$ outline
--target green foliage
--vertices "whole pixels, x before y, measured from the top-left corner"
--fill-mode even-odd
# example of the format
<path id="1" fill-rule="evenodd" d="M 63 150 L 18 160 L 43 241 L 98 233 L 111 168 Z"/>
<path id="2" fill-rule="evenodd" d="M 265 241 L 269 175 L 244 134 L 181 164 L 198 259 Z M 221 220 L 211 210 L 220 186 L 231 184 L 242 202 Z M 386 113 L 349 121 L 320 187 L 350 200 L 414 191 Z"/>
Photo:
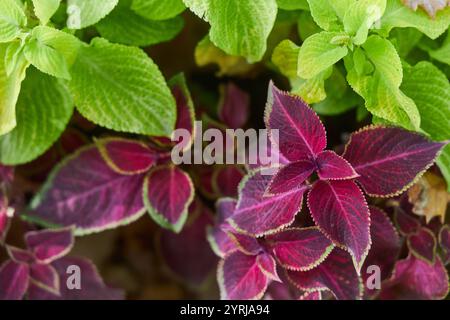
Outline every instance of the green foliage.
<path id="1" fill-rule="evenodd" d="M 51 17 L 55 14 L 58 9 L 59 5 L 60 7 L 61 0 L 33 0 L 34 11 L 37 17 L 38 17 L 42 24 L 47 24 Z"/>
<path id="2" fill-rule="evenodd" d="M 131 8 L 137 13 L 142 16 L 148 19 L 153 20 L 163 20 L 175 17 L 176 16 L 185 10 L 185 6 L 181 0 L 163 0 L 165 1 L 157 0 L 133 0 Z"/>
<path id="3" fill-rule="evenodd" d="M 119 0 L 68 0 L 68 4 L 67 11 L 69 15 L 67 22 L 67 26 L 71 29 L 81 29 L 93 25 L 98 22 L 111 12 L 118 3 Z"/>
<path id="4" fill-rule="evenodd" d="M 0 137 L 0 162 L 7 164 L 14 164 L 25 163 L 35 158 L 45 152 L 59 137 L 64 130 L 73 112 L 73 103 L 69 91 L 64 83 L 60 80 L 41 73 L 32 67 L 27 73 L 26 79 L 23 83 L 17 104 L 17 126 L 9 133 Z"/>

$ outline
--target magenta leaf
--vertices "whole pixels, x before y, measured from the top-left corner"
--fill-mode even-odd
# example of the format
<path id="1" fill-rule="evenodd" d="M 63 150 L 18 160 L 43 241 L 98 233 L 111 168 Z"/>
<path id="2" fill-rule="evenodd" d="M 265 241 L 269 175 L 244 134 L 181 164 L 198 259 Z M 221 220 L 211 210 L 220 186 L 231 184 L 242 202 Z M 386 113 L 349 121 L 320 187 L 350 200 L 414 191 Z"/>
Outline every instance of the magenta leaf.
<path id="1" fill-rule="evenodd" d="M 446 265 L 450 263 L 450 225 L 446 225 L 441 228 L 441 229 L 439 233 L 439 243 L 442 250 L 442 254 L 444 263 Z"/>
<path id="2" fill-rule="evenodd" d="M 217 277 L 221 294 L 221 299 L 226 300 L 256 300 L 261 298 L 266 290 L 268 285 L 268 279 L 257 263 L 257 256 L 247 255 L 239 251 L 234 251 L 219 262 Z"/>
<path id="3" fill-rule="evenodd" d="M 352 179 L 358 177 L 358 175 L 351 165 L 342 157 L 338 155 L 333 151 L 326 150 L 318 154 L 316 160 L 317 168 L 317 172 L 320 179 L 325 180 L 335 180 Z"/>
<path id="4" fill-rule="evenodd" d="M 448 281 L 449 281 L 445 267 L 438 256 L 432 265 L 410 254 L 406 259 L 397 261 L 392 278 L 383 283 L 381 292 L 377 298 L 384 300 L 399 300 L 397 299 L 410 300 L 443 299 L 447 295 L 449 287 Z"/>
<path id="5" fill-rule="evenodd" d="M 299 297 L 299 300 L 322 300 L 322 295 L 321 291 L 312 291 L 310 292 L 306 292 Z"/>
<path id="6" fill-rule="evenodd" d="M 372 196 L 393 196 L 401 193 L 414 183 L 417 177 L 421 175 L 431 166 L 441 150 L 447 144 L 440 142 L 432 142 L 425 137 L 417 133 L 410 132 L 400 128 L 390 127 L 368 126 L 353 134 L 345 149 L 343 157 L 348 160 L 353 167 L 360 176 L 357 180 L 368 194 Z"/>
<path id="7" fill-rule="evenodd" d="M 270 182 L 267 192 L 268 195 L 271 195 L 289 192 L 295 189 L 303 188 L 303 184 L 306 180 L 313 172 L 315 170 L 315 166 L 313 162 L 309 160 L 302 160 L 287 164 L 279 169 Z"/>
<path id="8" fill-rule="evenodd" d="M 421 259 L 428 263 L 433 264 L 435 259 L 437 247 L 437 242 L 435 236 L 432 231 L 426 228 L 420 228 L 417 232 L 408 236 L 407 240 L 407 244 L 410 251 L 416 258 Z"/>
<path id="9" fill-rule="evenodd" d="M 34 198 L 31 206 L 33 210 L 23 217 L 41 224 L 51 226 L 76 226 L 75 234 L 79 235 L 106 230 L 130 223 L 143 215 L 145 211 L 142 199 L 142 187 L 144 175 L 122 175 L 109 168 L 94 145 L 82 149 L 62 162 L 53 172 L 39 194 Z"/>
<path id="10" fill-rule="evenodd" d="M 402 235 L 407 235 L 416 232 L 420 227 L 420 223 L 416 218 L 409 214 L 405 212 L 402 208 L 398 207 L 396 208 L 395 209 L 394 216 L 394 220 L 397 227 L 399 231 Z"/>
<path id="11" fill-rule="evenodd" d="M 29 284 L 29 269 L 28 265 L 19 263 L 9 260 L 3 264 L 0 268 L 0 300 L 21 300 L 26 292 L 28 288 Z"/>
<path id="12" fill-rule="evenodd" d="M 249 149 L 246 160 L 246 164 L 249 169 L 252 170 L 271 167 L 277 165 L 285 165 L 291 162 L 280 153 L 278 146 L 272 143 L 271 139 L 267 139 L 266 143 L 258 143 L 257 148 L 258 151 L 256 155 L 252 154 L 253 159 L 250 161 L 251 158 L 249 154 L 251 152 L 252 148 Z"/>
<path id="13" fill-rule="evenodd" d="M 72 248 L 74 243 L 73 232 L 73 227 L 66 227 L 68 228 L 56 229 L 50 229 L 39 231 L 33 231 L 25 233 L 25 242 L 29 250 L 34 253 L 34 255 L 38 262 L 48 264 L 68 254 Z"/>
<path id="14" fill-rule="evenodd" d="M 252 236 L 251 236 L 244 234 L 233 232 L 227 232 L 229 236 L 234 242 L 237 248 L 244 253 L 250 255 L 256 255 L 262 251 L 262 247 L 259 243 L 257 239 Z"/>
<path id="15" fill-rule="evenodd" d="M 267 236 L 266 239 L 274 255 L 281 266 L 287 269 L 297 271 L 306 271 L 314 268 L 324 261 L 334 247 L 333 243 L 320 232 L 317 227 L 311 227 L 309 228 L 295 228 L 287 229 L 273 235 Z"/>
<path id="16" fill-rule="evenodd" d="M 301 290 L 310 292 L 313 291 L 317 291 L 330 290 L 338 300 L 349 300 L 360 299 L 362 294 L 362 283 L 352 264 L 350 257 L 347 252 L 337 248 L 335 248 L 331 254 L 325 259 L 325 261 L 315 268 L 311 270 L 302 272 L 294 271 L 288 271 L 288 277 L 295 286 Z"/>
<path id="17" fill-rule="evenodd" d="M 60 282 L 59 276 L 56 270 L 53 266 L 46 264 L 41 264 L 35 263 L 30 266 L 30 283 L 35 286 L 39 287 L 40 289 L 45 290 L 55 295 L 60 295 Z"/>
<path id="18" fill-rule="evenodd" d="M 240 193 L 238 203 L 234 215 L 228 220 L 237 230 L 257 237 L 268 234 L 273 233 L 286 227 L 294 221 L 296 214 L 301 210 L 303 195 L 306 189 L 306 187 L 296 189 L 292 191 L 271 196 L 265 196 L 265 192 L 271 179 L 271 176 L 261 174 L 261 170 L 250 172 L 243 180 L 240 185 Z"/>
<path id="19" fill-rule="evenodd" d="M 33 263 L 35 260 L 35 258 L 33 254 L 27 250 L 26 250 L 9 245 L 6 245 L 6 249 L 10 258 L 14 261 L 18 263 L 29 264 Z"/>
<path id="20" fill-rule="evenodd" d="M 224 123 L 229 127 L 233 129 L 241 128 L 245 125 L 247 121 L 249 116 L 249 112 L 250 102 L 249 95 L 234 84 L 230 83 L 226 85 L 221 87 L 221 99 L 219 103 L 218 115 L 220 120 Z"/>
<path id="21" fill-rule="evenodd" d="M 31 280 L 28 292 L 28 296 L 30 300 L 120 300 L 124 298 L 124 293 L 120 290 L 105 285 L 94 264 L 85 258 L 71 257 L 65 257 L 55 261 L 51 264 L 59 275 L 60 291 L 59 295 L 54 294 L 38 286 Z M 73 275 L 78 269 L 81 275 L 80 280 L 80 289 L 72 287 L 75 283 Z"/>
<path id="22" fill-rule="evenodd" d="M 175 232 L 180 232 L 187 218 L 188 212 L 188 208 L 194 197 L 194 188 L 189 175 L 177 167 L 172 165 L 165 165 L 154 168 L 145 178 L 143 196 L 145 207 L 153 219 L 160 225 Z"/>
<path id="23" fill-rule="evenodd" d="M 237 195 L 238 187 L 240 182 L 244 176 L 244 172 L 240 168 L 236 166 L 223 166 L 225 167 L 220 167 L 216 169 L 213 173 L 212 178 L 212 186 L 216 193 L 223 197 L 236 197 Z"/>
<path id="24" fill-rule="evenodd" d="M 217 263 L 217 258 L 214 254 L 209 245 L 206 238 L 206 233 L 207 227 L 211 226 L 213 221 L 211 212 L 197 199 L 190 207 L 190 217 L 182 231 L 177 234 L 167 230 L 162 230 L 158 243 L 163 260 L 171 272 L 177 278 L 182 280 L 191 286 L 198 287 L 202 286 L 211 274 L 212 275 Z"/>
<path id="25" fill-rule="evenodd" d="M 235 242 L 226 231 L 228 231 L 232 228 L 226 220 L 231 217 L 234 212 L 236 206 L 237 200 L 230 198 L 220 198 L 216 203 L 216 210 L 217 214 L 215 226 L 209 226 L 207 230 L 207 237 L 212 249 L 218 256 L 222 258 L 228 253 L 232 251 L 237 249 Z"/>
<path id="26" fill-rule="evenodd" d="M 371 244 L 370 233 L 370 223 L 369 210 L 363 194 L 356 184 L 350 180 L 338 180 L 334 181 L 317 181 L 310 192 L 308 198 L 308 204 L 312 217 L 321 231 L 338 246 L 345 248 L 351 255 L 358 274 L 368 253 Z"/>
<path id="27" fill-rule="evenodd" d="M 195 118 L 195 114 L 193 102 L 185 79 L 184 74 L 180 73 L 169 80 L 169 85 L 176 102 L 177 112 L 177 117 L 175 127 L 177 129 L 184 129 L 189 133 L 191 138 L 187 141 L 182 141 L 172 140 L 166 137 L 154 137 L 152 138 L 157 144 L 168 147 L 180 142 L 183 150 L 189 149 L 192 145 L 195 133 L 195 128 L 194 124 Z"/>
<path id="28" fill-rule="evenodd" d="M 362 274 L 365 279 L 371 275 L 367 273 L 367 268 L 372 265 L 376 265 L 380 268 L 382 280 L 388 278 L 400 253 L 400 239 L 391 221 L 384 211 L 376 207 L 372 206 L 370 208 L 370 217 L 371 221 L 370 230 L 372 242 L 371 248 L 365 261 Z"/>
<path id="29" fill-rule="evenodd" d="M 110 168 L 120 174 L 129 175 L 142 173 L 148 171 L 155 163 L 157 159 L 157 154 L 144 143 L 139 141 L 120 138 L 106 138 L 97 140 L 96 144 L 103 158 Z"/>
<path id="30" fill-rule="evenodd" d="M 269 86 L 268 101 L 266 111 L 266 127 L 270 130 L 279 130 L 279 141 L 278 143 L 280 151 L 289 161 L 310 160 L 314 158 L 319 152 L 323 151 L 326 146 L 326 134 L 325 129 L 319 118 L 311 108 L 299 97 L 280 90 L 271 82 Z"/>
<path id="31" fill-rule="evenodd" d="M 267 253 L 262 253 L 257 256 L 257 263 L 261 271 L 270 279 L 274 281 L 281 282 L 282 282 L 277 272 L 277 267 L 275 259 L 269 254 Z"/>

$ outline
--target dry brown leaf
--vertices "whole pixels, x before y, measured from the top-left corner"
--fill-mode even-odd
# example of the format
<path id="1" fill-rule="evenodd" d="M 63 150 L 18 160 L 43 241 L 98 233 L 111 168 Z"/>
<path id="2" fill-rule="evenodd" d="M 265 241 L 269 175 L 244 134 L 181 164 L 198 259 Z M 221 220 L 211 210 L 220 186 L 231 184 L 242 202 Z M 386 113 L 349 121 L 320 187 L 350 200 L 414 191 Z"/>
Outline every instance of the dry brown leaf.
<path id="1" fill-rule="evenodd" d="M 446 183 L 441 177 L 427 171 L 420 180 L 409 189 L 408 194 L 409 203 L 413 204 L 413 212 L 418 215 L 426 218 L 427 223 L 434 217 L 439 217 L 442 223 L 443 221 L 444 223 L 447 204 L 450 201 L 449 196 L 446 190 Z"/>
<path id="2" fill-rule="evenodd" d="M 403 3 L 407 6 L 411 8 L 415 11 L 416 11 L 418 7 L 422 7 L 428 14 L 430 16 L 434 18 L 435 17 L 437 12 L 443 9 L 447 6 L 450 6 L 450 0 L 403 0 Z"/>

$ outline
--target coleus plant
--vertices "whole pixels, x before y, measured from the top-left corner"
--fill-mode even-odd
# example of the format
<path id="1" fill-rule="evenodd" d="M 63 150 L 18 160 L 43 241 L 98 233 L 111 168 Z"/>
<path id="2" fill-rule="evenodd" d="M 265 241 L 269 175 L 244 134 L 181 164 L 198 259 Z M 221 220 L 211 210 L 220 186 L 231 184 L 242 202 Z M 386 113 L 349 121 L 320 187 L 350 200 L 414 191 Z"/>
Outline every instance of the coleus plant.
<path id="1" fill-rule="evenodd" d="M 84 258 L 66 257 L 72 248 L 74 240 L 72 230 L 69 226 L 69 228 L 27 232 L 24 237 L 26 249 L 19 248 L 7 245 L 6 247 L 10 260 L 4 262 L 0 268 L 0 300 L 19 300 L 24 298 L 32 300 L 89 299 L 123 299 L 123 291 L 108 287 L 104 284 L 95 267 L 90 261 Z M 70 279 L 71 273 L 67 271 L 72 267 L 76 266 L 79 273 L 79 283 Z M 75 287 L 70 286 L 72 280 Z"/>
<path id="2" fill-rule="evenodd" d="M 375 217 L 372 232 L 389 232 L 378 225 L 388 224 L 385 216 L 376 208 L 369 208 L 364 192 L 371 197 L 392 197 L 402 193 L 431 165 L 447 142 L 434 142 L 419 134 L 394 127 L 372 126 L 366 127 L 352 134 L 342 155 L 326 150 L 326 133 L 321 121 L 309 106 L 298 97 L 281 91 L 270 84 L 265 120 L 268 131 L 279 130 L 279 141 L 273 141 L 286 161 L 273 176 L 264 173 L 265 168 L 256 169 L 250 172 L 240 184 L 238 201 L 227 199 L 218 202 L 219 215 L 217 225 L 208 235 L 213 248 L 223 259 L 219 266 L 218 279 L 223 299 L 249 299 L 262 297 L 270 280 L 279 281 L 276 264 L 287 270 L 287 277 L 300 289 L 305 291 L 330 290 L 337 299 L 356 299 L 363 295 L 360 274 L 372 244 L 371 229 L 371 216 Z M 297 213 L 302 209 L 303 195 L 308 192 L 307 203 L 315 227 L 309 228 L 286 228 L 294 224 Z"/>

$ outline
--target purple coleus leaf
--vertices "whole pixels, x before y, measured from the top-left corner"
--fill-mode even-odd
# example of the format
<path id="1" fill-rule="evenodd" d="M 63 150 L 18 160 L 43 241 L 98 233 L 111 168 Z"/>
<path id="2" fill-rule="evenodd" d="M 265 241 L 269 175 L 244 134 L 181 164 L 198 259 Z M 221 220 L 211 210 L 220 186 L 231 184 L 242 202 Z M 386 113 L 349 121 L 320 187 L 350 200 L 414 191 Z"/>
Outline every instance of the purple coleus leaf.
<path id="1" fill-rule="evenodd" d="M 312 269 L 325 260 L 325 259 L 332 250 L 334 246 L 333 243 L 320 232 L 317 227 L 311 227 L 309 228 L 295 228 L 287 229 L 273 235 L 267 236 L 266 239 L 268 246 L 272 251 L 278 262 L 281 266 L 287 269 L 297 271 L 306 271 Z"/>
<path id="2" fill-rule="evenodd" d="M 217 265 L 217 259 L 210 247 L 206 238 L 206 234 L 207 228 L 212 226 L 213 222 L 212 213 L 197 198 L 190 207 L 189 212 L 190 217 L 182 231 L 177 234 L 167 230 L 162 230 L 158 242 L 162 258 L 173 275 L 192 286 L 199 287 L 213 274 L 214 269 Z"/>
<path id="3" fill-rule="evenodd" d="M 237 231 L 232 230 L 228 230 L 227 232 L 229 237 L 233 240 L 238 250 L 242 251 L 244 253 L 250 255 L 256 255 L 263 251 L 263 248 L 255 237 L 240 233 L 235 232 Z"/>
<path id="4" fill-rule="evenodd" d="M 41 289 L 51 293 L 55 295 L 60 295 L 60 281 L 59 276 L 56 270 L 53 266 L 46 264 L 35 263 L 30 266 L 30 287 L 35 286 Z"/>
<path id="5" fill-rule="evenodd" d="M 411 254 L 415 256 L 416 258 L 421 259 L 428 263 L 433 264 L 435 259 L 437 247 L 437 241 L 433 232 L 428 229 L 423 227 L 419 229 L 416 233 L 410 234 L 407 238 L 407 244 Z"/>
<path id="6" fill-rule="evenodd" d="M 409 214 L 405 212 L 402 208 L 398 207 L 396 207 L 394 213 L 394 220 L 397 227 L 399 231 L 402 235 L 406 236 L 417 231 L 420 227 L 420 222 L 416 218 Z"/>
<path id="7" fill-rule="evenodd" d="M 71 226 L 66 228 L 58 229 L 50 229 L 39 231 L 35 231 L 27 232 L 25 236 L 25 242 L 28 248 L 33 254 L 36 260 L 40 263 L 49 263 L 58 259 L 70 252 L 74 244 L 73 229 Z"/>
<path id="8" fill-rule="evenodd" d="M 193 142 L 195 134 L 195 114 L 193 102 L 183 74 L 181 73 L 170 79 L 168 83 L 171 89 L 172 94 L 176 101 L 177 113 L 177 117 L 175 127 L 175 129 L 184 129 L 189 133 L 191 138 L 187 141 L 176 141 L 179 137 L 173 137 L 174 141 L 166 137 L 152 137 L 153 141 L 162 146 L 168 147 L 172 146 L 176 143 L 180 142 L 183 150 L 186 150 L 190 148 Z"/>
<path id="9" fill-rule="evenodd" d="M 234 251 L 228 255 L 222 260 L 219 263 L 217 275 L 221 294 L 221 299 L 226 300 L 253 300 L 260 299 L 264 294 L 267 288 L 269 280 L 264 270 L 263 272 L 258 262 L 258 255 L 247 255 L 239 251 Z"/>
<path id="10" fill-rule="evenodd" d="M 261 174 L 263 168 L 249 173 L 242 181 L 240 185 L 239 200 L 235 211 L 233 215 L 229 220 L 232 225 L 239 231 L 254 236 L 261 236 L 274 233 L 288 226 L 294 221 L 296 214 L 301 210 L 303 195 L 307 188 L 306 186 L 300 187 L 291 191 L 274 195 L 266 195 L 266 191 L 272 176 Z"/>
<path id="11" fill-rule="evenodd" d="M 55 294 L 48 290 L 44 289 L 31 280 L 28 292 L 28 296 L 30 300 L 121 300 L 125 297 L 122 290 L 117 289 L 107 286 L 103 281 L 94 264 L 85 258 L 71 257 L 64 257 L 61 259 L 54 261 L 51 265 L 56 271 L 60 285 L 60 290 L 59 294 Z M 68 285 L 74 285 L 73 274 L 67 270 L 79 270 L 80 276 L 79 290 Z"/>
<path id="12" fill-rule="evenodd" d="M 322 295 L 321 291 L 313 291 L 311 292 L 306 292 L 299 297 L 299 300 L 322 300 Z"/>
<path id="13" fill-rule="evenodd" d="M 401 299 L 414 300 L 437 299 L 443 299 L 447 295 L 449 288 L 449 281 L 447 272 L 440 258 L 436 257 L 435 263 L 431 264 L 415 257 L 414 255 L 409 255 L 406 259 L 397 261 L 392 277 L 382 284 L 382 288 L 378 298 L 384 300 L 394 300 Z"/>
<path id="14" fill-rule="evenodd" d="M 157 162 L 157 153 L 150 149 L 145 143 L 134 140 L 130 140 L 122 138 L 108 138 L 96 140 L 96 143 L 102 156 L 107 164 L 115 171 L 120 174 L 131 175 L 142 173 L 147 171 Z"/>
<path id="15" fill-rule="evenodd" d="M 342 157 L 338 155 L 333 151 L 326 150 L 318 154 L 316 160 L 317 171 L 318 175 L 321 180 L 335 180 L 352 179 L 358 177 L 358 175 L 351 165 Z"/>
<path id="16" fill-rule="evenodd" d="M 194 188 L 189 175 L 174 165 L 162 165 L 151 170 L 145 179 L 144 184 L 143 198 L 146 209 L 155 221 L 162 226 L 175 232 L 179 232 L 186 221 L 188 213 L 188 208 L 194 197 Z"/>
<path id="17" fill-rule="evenodd" d="M 280 168 L 270 182 L 267 190 L 267 194 L 271 194 L 273 195 L 288 192 L 302 187 L 302 185 L 306 180 L 313 172 L 315 168 L 314 162 L 310 160 L 302 160 L 290 163 Z"/>
<path id="18" fill-rule="evenodd" d="M 381 272 L 381 279 L 383 280 L 389 277 L 400 252 L 401 245 L 399 236 L 391 221 L 385 212 L 378 208 L 370 205 L 370 218 L 371 220 L 370 231 L 372 242 L 371 247 L 362 269 L 363 270 L 362 274 L 365 280 L 371 275 L 367 272 L 367 268 L 372 265 L 375 265 L 379 267 Z"/>
<path id="19" fill-rule="evenodd" d="M 282 282 L 277 272 L 277 265 L 275 259 L 270 254 L 263 252 L 261 252 L 261 253 L 257 255 L 257 261 L 256 261 L 261 271 L 271 280 L 279 282 Z"/>
<path id="20" fill-rule="evenodd" d="M 211 177 L 212 181 L 211 182 L 214 193 L 218 194 L 221 197 L 236 197 L 239 184 L 245 174 L 242 169 L 237 166 L 229 165 L 215 168 Z"/>
<path id="21" fill-rule="evenodd" d="M 424 173 L 432 164 L 442 149 L 448 143 L 442 142 L 432 142 L 422 135 L 399 128 L 391 127 L 368 126 L 353 134 L 345 149 L 343 156 L 353 167 L 360 176 L 357 180 L 368 194 L 372 196 L 393 196 L 401 193 L 414 183 L 417 177 Z"/>
<path id="22" fill-rule="evenodd" d="M 228 253 L 232 251 L 237 249 L 236 243 L 229 235 L 228 231 L 233 230 L 227 219 L 232 216 L 236 208 L 237 200 L 230 198 L 220 198 L 216 203 L 216 211 L 217 215 L 216 220 L 214 226 L 209 226 L 207 232 L 207 237 L 212 249 L 218 256 L 222 258 Z"/>
<path id="23" fill-rule="evenodd" d="M 269 130 L 279 130 L 279 139 L 278 144 L 280 152 L 291 162 L 302 160 L 309 160 L 314 159 L 316 155 L 325 149 L 327 141 L 325 129 L 319 118 L 311 108 L 299 97 L 280 90 L 271 82 L 269 86 L 268 99 L 265 118 L 266 126 Z"/>
<path id="24" fill-rule="evenodd" d="M 127 224 L 141 217 L 145 212 L 142 196 L 142 190 L 144 174 L 130 175 L 122 175 L 111 169 L 103 159 L 95 146 L 90 146 L 81 149 L 76 153 L 70 156 L 59 165 L 55 169 L 41 191 L 33 200 L 31 206 L 31 211 L 26 214 L 25 218 L 44 225 L 70 226 L 76 226 L 75 234 L 80 235 L 104 230 Z"/>
<path id="25" fill-rule="evenodd" d="M 220 120 L 230 128 L 234 129 L 241 128 L 245 125 L 249 117 L 250 101 L 249 95 L 234 84 L 230 83 L 220 87 L 221 95 L 221 99 L 219 103 L 218 114 Z"/>
<path id="26" fill-rule="evenodd" d="M 355 183 L 350 180 L 337 180 L 335 181 L 317 181 L 311 190 L 308 197 L 308 205 L 312 216 L 316 224 L 324 234 L 338 246 L 345 248 L 351 254 L 356 270 L 359 272 L 368 253 L 371 244 L 370 233 L 370 223 L 369 210 L 364 195 Z"/>
<path id="27" fill-rule="evenodd" d="M 335 248 L 325 261 L 312 270 L 301 272 L 303 271 L 288 271 L 287 273 L 290 280 L 298 289 L 305 291 L 317 291 L 330 290 L 337 299 L 344 300 L 349 300 L 360 299 L 362 294 L 362 283 L 352 264 L 350 257 L 347 252 L 337 248 Z"/>
<path id="28" fill-rule="evenodd" d="M 444 225 L 441 229 L 439 233 L 439 244 L 442 251 L 442 255 L 444 263 L 446 265 L 450 263 L 450 226 L 448 225 Z"/>
<path id="29" fill-rule="evenodd" d="M 7 260 L 0 268 L 0 300 L 21 300 L 25 294 L 28 288 L 29 282 L 29 266 L 26 264 L 18 263 L 11 260 Z"/>

